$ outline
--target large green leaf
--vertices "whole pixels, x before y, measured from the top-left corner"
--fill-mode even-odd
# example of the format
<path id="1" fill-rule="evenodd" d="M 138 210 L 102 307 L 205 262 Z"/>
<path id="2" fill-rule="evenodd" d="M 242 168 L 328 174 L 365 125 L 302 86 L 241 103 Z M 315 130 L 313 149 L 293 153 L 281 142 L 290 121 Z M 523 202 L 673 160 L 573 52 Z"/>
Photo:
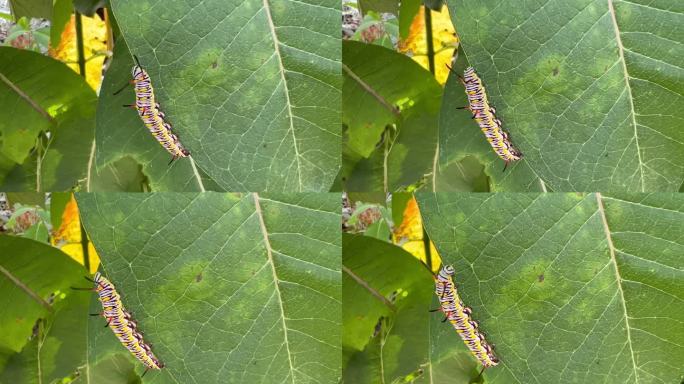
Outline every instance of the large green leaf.
<path id="1" fill-rule="evenodd" d="M 427 319 L 432 289 L 431 273 L 413 256 L 399 247 L 371 237 L 356 235 L 343 235 L 343 316 L 344 380 L 349 383 L 389 383 L 396 379 L 405 377 L 420 370 L 426 361 L 429 347 L 429 324 Z"/>
<path id="2" fill-rule="evenodd" d="M 86 315 L 88 308 L 89 296 L 71 292 L 66 298 L 57 298 L 58 302 L 54 305 L 54 312 L 49 314 L 45 319 L 41 320 L 36 328 L 37 333 L 21 353 L 15 354 L 8 362 L 6 370 L 0 374 L 0 383 L 11 383 L 15 384 L 28 383 L 50 383 L 57 382 L 66 377 L 73 377 L 77 372 L 77 368 L 86 360 L 86 336 L 85 329 L 87 320 Z"/>
<path id="3" fill-rule="evenodd" d="M 198 166 L 223 188 L 232 191 L 256 190 L 263 191 L 324 191 L 330 188 L 339 167 L 340 129 L 339 120 L 341 77 L 340 72 L 339 3 L 333 0 L 313 2 L 252 0 L 248 1 L 205 0 L 194 5 L 181 1 L 151 3 L 128 0 L 112 1 L 112 9 L 128 46 L 149 73 L 158 99 L 178 135 L 191 152 Z M 102 94 L 108 110 L 123 114 L 118 99 Z M 107 81 L 123 85 L 130 77 L 118 74 Z"/>
<path id="4" fill-rule="evenodd" d="M 167 365 L 161 372 L 149 372 L 145 378 L 151 382 L 242 382 L 295 383 L 336 382 L 340 375 L 340 320 L 341 314 L 339 194 L 243 195 L 211 193 L 194 194 L 180 193 L 120 194 L 88 193 L 76 195 L 84 225 L 102 260 L 103 271 L 119 289 L 124 303 L 134 314 L 156 354 Z M 113 357 L 108 348 L 99 346 L 116 344 L 114 336 L 100 331 L 102 322 L 94 322 L 89 337 L 89 364 L 94 366 Z M 138 373 L 142 372 L 141 364 L 136 363 Z"/>
<path id="5" fill-rule="evenodd" d="M 463 301 L 473 308 L 473 316 L 496 349 L 501 365 L 484 371 L 489 383 L 563 383 L 578 382 L 631 383 L 678 383 L 683 379 L 681 363 L 684 359 L 684 266 L 681 255 L 684 250 L 684 196 L 676 194 L 641 194 L 605 196 L 600 194 L 436 194 L 420 193 L 417 197 L 426 228 L 444 262 L 456 266 L 455 280 Z M 438 361 L 466 348 L 452 331 L 433 327 L 431 359 Z"/>
<path id="6" fill-rule="evenodd" d="M 431 74 L 408 57 L 379 46 L 350 41 L 343 41 L 344 68 L 343 122 L 347 127 L 347 141 L 344 153 L 345 188 L 352 191 L 391 191 L 415 182 L 428 172 L 433 162 L 437 138 L 437 118 L 441 100 L 442 89 Z M 396 130 L 392 129 L 386 130 L 386 126 L 396 126 Z"/>
<path id="7" fill-rule="evenodd" d="M 554 191 L 677 191 L 684 180 L 684 88 L 681 47 L 684 41 L 680 26 L 684 21 L 684 11 L 680 1 L 556 0 L 521 5 L 520 1 L 480 2 L 460 0 L 448 3 L 461 39 L 462 52 L 482 77 L 490 99 L 501 119 L 525 157 L 517 167 L 529 168 L 539 181 L 533 184 L 526 179 L 491 188 L 522 191 L 537 190 L 541 181 Z M 495 159 L 493 152 L 484 145 L 469 148 L 468 143 L 474 140 L 486 141 L 473 122 L 464 126 L 450 126 L 450 134 L 443 132 L 440 143 L 442 165 L 458 159 L 463 151 Z M 442 110 L 447 114 L 462 114 L 454 108 L 464 105 L 455 102 Z M 463 91 L 463 87 L 454 80 L 447 86 Z M 490 169 L 490 176 L 499 172 Z"/>
<path id="8" fill-rule="evenodd" d="M 95 154 L 96 164 L 91 170 L 90 191 L 131 191 L 142 184 L 140 174 L 144 175 L 146 183 L 152 191 L 200 191 L 204 184 L 200 182 L 201 176 L 193 170 L 192 159 L 179 159 L 169 164 L 171 157 L 158 143 L 145 127 L 135 110 L 122 107 L 123 104 L 132 104 L 135 100 L 135 95 L 131 87 L 114 96 L 113 94 L 129 81 L 134 62 L 123 39 L 119 39 L 114 52 L 114 59 L 103 82 L 98 105 Z"/>
<path id="9" fill-rule="evenodd" d="M 81 280 L 85 270 L 68 256 L 58 249 L 43 243 L 24 238 L 4 235 L 0 235 L 0 306 L 1 310 L 0 315 L 0 350 L 19 352 L 27 342 L 37 319 L 44 318 L 54 310 L 48 299 L 50 295 L 59 291 L 66 292 L 74 281 Z"/>
<path id="10" fill-rule="evenodd" d="M 24 191 L 29 190 L 52 191 L 69 189 L 85 177 L 93 136 L 96 95 L 83 78 L 75 73 L 63 63 L 34 52 L 0 46 L 0 105 L 4 105 L 0 112 L 0 190 L 11 190 Z M 38 140 L 43 143 L 37 147 Z"/>

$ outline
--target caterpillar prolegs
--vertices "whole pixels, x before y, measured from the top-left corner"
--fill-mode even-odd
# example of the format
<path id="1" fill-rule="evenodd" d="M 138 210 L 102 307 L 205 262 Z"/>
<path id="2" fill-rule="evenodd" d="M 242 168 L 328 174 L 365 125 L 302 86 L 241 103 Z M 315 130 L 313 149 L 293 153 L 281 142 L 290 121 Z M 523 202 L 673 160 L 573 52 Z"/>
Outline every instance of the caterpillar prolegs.
<path id="1" fill-rule="evenodd" d="M 445 315 L 445 321 L 448 320 L 455 329 L 470 351 L 485 368 L 497 365 L 500 361 L 495 355 L 493 349 L 490 344 L 486 341 L 485 336 L 478 328 L 478 323 L 471 318 L 472 310 L 463 303 L 458 294 L 453 280 L 453 276 L 455 272 L 453 266 L 444 265 L 435 277 L 435 292 L 440 302 L 440 309 Z"/>
<path id="2" fill-rule="evenodd" d="M 504 171 L 509 163 L 522 159 L 523 155 L 519 150 L 515 148 L 510 139 L 510 135 L 503 129 L 501 120 L 496 117 L 496 111 L 494 107 L 490 105 L 482 80 L 477 74 L 473 67 L 468 67 L 464 72 L 463 78 L 459 77 L 465 87 L 469 105 L 459 109 L 467 109 L 471 111 L 474 119 L 477 123 L 494 151 L 505 163 Z"/>
<path id="3" fill-rule="evenodd" d="M 142 332 L 139 331 L 137 323 L 132 317 L 131 313 L 126 310 L 117 291 L 112 283 L 98 272 L 95 274 L 94 279 L 85 278 L 96 285 L 92 288 L 73 288 L 83 290 L 91 290 L 96 292 L 103 307 L 103 312 L 96 314 L 91 314 L 91 316 L 102 316 L 108 321 L 106 326 L 110 328 L 121 343 L 140 361 L 144 364 L 146 368 L 143 376 L 151 369 L 160 369 L 165 366 L 153 353 L 150 346 L 144 341 Z"/>
<path id="4" fill-rule="evenodd" d="M 187 157 L 191 154 L 182 144 L 176 134 L 174 134 L 171 125 L 166 121 L 166 117 L 155 99 L 153 88 L 149 74 L 143 69 L 136 55 L 133 55 L 136 63 L 132 68 L 132 73 L 133 79 L 131 82 L 134 86 L 136 98 L 135 104 L 128 104 L 123 107 L 133 107 L 137 110 L 138 114 L 147 128 L 154 137 L 172 156 L 170 163 L 178 158 Z M 122 91 L 125 86 L 113 94 L 115 95 Z"/>

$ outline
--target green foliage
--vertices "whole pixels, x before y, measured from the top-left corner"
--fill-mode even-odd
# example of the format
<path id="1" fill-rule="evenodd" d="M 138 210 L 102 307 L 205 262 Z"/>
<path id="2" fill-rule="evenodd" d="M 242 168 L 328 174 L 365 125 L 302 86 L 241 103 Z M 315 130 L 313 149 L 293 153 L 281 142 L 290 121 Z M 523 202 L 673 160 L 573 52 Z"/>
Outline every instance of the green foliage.
<path id="1" fill-rule="evenodd" d="M 62 379 L 76 377 L 78 367 L 86 360 L 86 339 L 87 313 L 89 298 L 88 294 L 70 293 L 64 298 L 58 298 L 53 311 L 44 319 L 39 320 L 36 329 L 38 334 L 33 337 L 20 353 L 16 354 L 8 361 L 7 368 L 0 376 L 0 383 L 60 383 Z"/>
<path id="2" fill-rule="evenodd" d="M 97 109 L 96 148 L 96 163 L 91 170 L 90 191 L 140 191 L 143 184 L 151 191 L 200 191 L 200 186 L 189 159 L 179 159 L 168 165 L 171 157 L 159 144 L 149 132 L 134 109 L 121 107 L 125 104 L 131 104 L 136 100 L 132 86 L 117 95 L 112 95 L 131 79 L 131 69 L 134 63 L 124 40 L 120 38 L 114 50 L 114 59 L 104 79 Z"/>
<path id="3" fill-rule="evenodd" d="M 12 14 L 18 19 L 22 17 L 33 18 L 40 18 L 51 19 L 52 13 L 53 0 L 9 0 L 10 3 Z"/>
<path id="4" fill-rule="evenodd" d="M 682 380 L 681 363 L 684 359 L 684 333 L 680 319 L 684 317 L 684 275 L 681 255 L 684 250 L 683 234 L 684 197 L 677 194 L 626 195 L 576 194 L 439 194 L 419 193 L 417 197 L 427 232 L 439 251 L 443 262 L 454 265 L 459 292 L 495 349 L 502 364 L 484 372 L 488 383 L 530 382 L 559 383 L 602 381 L 609 383 L 678 382 Z M 465 349 L 450 327 L 433 327 L 431 334 L 431 359 L 439 361 Z"/>
<path id="5" fill-rule="evenodd" d="M 343 41 L 344 66 L 343 113 L 347 141 L 343 154 L 343 175 L 346 189 L 352 191 L 393 191 L 414 182 L 428 172 L 435 154 L 437 135 L 437 118 L 442 89 L 431 74 L 406 56 L 378 46 L 349 41 Z"/>
<path id="6" fill-rule="evenodd" d="M 157 98 L 184 145 L 188 147 L 196 164 L 222 189 L 234 191 L 256 190 L 261 191 L 325 191 L 331 187 L 339 166 L 340 43 L 339 32 L 341 15 L 338 1 L 327 0 L 315 5 L 298 2 L 227 1 L 219 0 L 206 1 L 195 7 L 185 2 L 150 3 L 129 0 L 112 2 L 112 10 L 128 47 L 150 74 Z M 103 92 L 98 115 L 136 114 L 130 111 L 122 111 L 119 100 Z M 98 147 L 122 137 L 123 127 L 110 137 L 105 125 L 98 123 Z M 131 78 L 122 69 L 106 75 L 107 91 L 113 83 L 120 86 Z M 142 156 L 169 160 L 168 154 L 158 144 L 154 151 Z M 140 122 L 128 125 L 129 139 L 144 129 Z M 188 189 L 194 188 L 184 176 L 184 171 L 174 183 L 188 184 Z M 127 62 L 129 54 L 120 54 L 115 60 Z M 138 147 L 131 144 L 124 147 L 128 155 Z M 155 172 L 162 174 L 166 170 L 154 163 Z M 98 167 L 111 160 L 111 156 L 98 161 Z M 155 184 L 157 176 L 150 176 L 150 182 Z M 150 161 L 137 159 L 149 167 Z M 128 92 L 128 105 L 134 100 Z"/>
<path id="7" fill-rule="evenodd" d="M 78 327 L 78 316 L 73 314 L 78 304 L 78 299 L 73 297 L 68 287 L 83 281 L 84 269 L 61 251 L 41 242 L 19 237 L 1 235 L 0 240 L 0 305 L 3 309 L 0 314 L 0 362 L 9 359 L 7 371 L 3 371 L 0 363 L 0 383 L 20 383 L 29 382 L 27 377 L 38 378 L 49 381 L 55 378 L 62 377 L 75 368 L 85 356 L 83 345 L 79 346 Z M 37 374 L 39 365 L 43 368 Z M 61 338 L 66 333 L 69 337 Z"/>
<path id="8" fill-rule="evenodd" d="M 62 63 L 34 52 L 0 46 L 0 105 L 12 107 L 0 109 L 0 190 L 9 191 L 47 190 L 52 191 L 66 190 L 76 185 L 80 179 L 85 177 L 89 153 L 87 149 L 92 145 L 96 96 L 85 80 Z"/>
<path id="9" fill-rule="evenodd" d="M 683 21 L 681 10 L 673 0 L 665 0 L 654 3 L 617 1 L 565 0 L 522 6 L 519 1 L 508 0 L 497 3 L 458 1 L 447 2 L 461 41 L 462 53 L 482 77 L 490 100 L 515 144 L 524 154 L 524 159 L 503 175 L 497 168 L 503 167 L 473 122 L 451 121 L 450 115 L 468 114 L 455 108 L 465 106 L 463 99 L 451 96 L 464 93 L 461 84 L 453 79 L 447 84 L 440 128 L 440 163 L 443 167 L 470 154 L 486 161 L 492 190 L 538 191 L 542 181 L 550 191 L 677 191 L 684 180 L 684 133 L 681 127 L 684 116 L 684 86 L 680 52 L 675 47 L 684 44 L 684 36 L 678 27 Z"/>
<path id="10" fill-rule="evenodd" d="M 339 194 L 246 195 L 210 193 L 196 194 L 168 193 L 134 194 L 88 193 L 76 195 L 85 227 L 101 258 L 103 271 L 117 287 L 124 303 L 133 313 L 155 353 L 167 366 L 161 371 L 148 373 L 145 379 L 151 382 L 261 382 L 276 383 L 293 381 L 299 383 L 336 382 L 341 374 L 339 365 L 341 300 L 340 273 Z M 94 322 L 89 331 L 89 364 L 95 367 L 108 362 L 124 350 L 111 333 L 105 331 L 100 323 Z M 140 375 L 142 368 L 135 362 L 134 368 Z M 99 305 L 93 301 L 91 311 Z"/>
<path id="11" fill-rule="evenodd" d="M 399 247 L 371 237 L 345 234 L 343 238 L 343 360 L 345 383 L 388 383 L 411 375 L 424 376 L 423 368 L 429 352 L 429 309 L 432 286 L 431 274 L 416 258 Z"/>

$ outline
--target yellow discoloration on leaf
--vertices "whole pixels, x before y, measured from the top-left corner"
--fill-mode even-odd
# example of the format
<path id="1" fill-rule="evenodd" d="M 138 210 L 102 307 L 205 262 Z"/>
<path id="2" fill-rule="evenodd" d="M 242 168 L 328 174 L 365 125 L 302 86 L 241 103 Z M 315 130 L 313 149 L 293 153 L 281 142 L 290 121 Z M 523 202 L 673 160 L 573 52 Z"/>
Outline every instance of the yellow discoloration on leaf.
<path id="1" fill-rule="evenodd" d="M 433 42 L 435 54 L 435 78 L 441 84 L 445 84 L 450 70 L 445 65 L 450 64 L 454 51 L 458 46 L 458 38 L 451 20 L 447 6 L 444 5 L 441 12 L 437 12 L 431 11 L 432 20 Z M 427 54 L 427 42 L 425 30 L 425 20 L 424 13 L 425 7 L 422 5 L 420 10 L 415 17 L 411 25 L 408 38 L 399 43 L 399 51 L 410 55 L 413 59 L 426 69 L 429 68 L 429 64 Z"/>
<path id="2" fill-rule="evenodd" d="M 67 204 L 62 215 L 62 221 L 60 227 L 55 232 L 51 241 L 53 246 L 57 247 L 81 264 L 84 264 L 83 249 L 81 243 L 81 237 L 80 218 L 78 208 L 72 193 L 70 201 Z M 88 240 L 88 249 L 90 264 L 90 272 L 95 273 L 99 266 L 99 257 L 92 243 Z"/>
<path id="3" fill-rule="evenodd" d="M 86 61 L 86 80 L 93 89 L 98 90 L 101 82 L 102 74 L 102 68 L 105 57 L 103 53 L 107 51 L 107 28 L 105 22 L 96 15 L 93 17 L 82 16 L 82 20 L 84 41 L 84 53 Z M 54 58 L 64 62 L 77 73 L 79 72 L 77 46 L 76 39 L 75 18 L 72 14 L 71 20 L 67 24 L 61 36 L 61 40 L 58 48 L 50 47 L 49 51 L 49 55 Z"/>
<path id="4" fill-rule="evenodd" d="M 424 242 L 423 241 L 423 229 L 422 218 L 415 198 L 411 198 L 408 202 L 403 214 L 403 219 L 400 225 L 395 230 L 392 237 L 394 243 L 401 246 L 405 250 L 413 255 L 425 264 L 427 264 Z M 432 241 L 430 241 L 431 264 L 430 268 L 435 274 L 441 266 L 441 259 Z"/>

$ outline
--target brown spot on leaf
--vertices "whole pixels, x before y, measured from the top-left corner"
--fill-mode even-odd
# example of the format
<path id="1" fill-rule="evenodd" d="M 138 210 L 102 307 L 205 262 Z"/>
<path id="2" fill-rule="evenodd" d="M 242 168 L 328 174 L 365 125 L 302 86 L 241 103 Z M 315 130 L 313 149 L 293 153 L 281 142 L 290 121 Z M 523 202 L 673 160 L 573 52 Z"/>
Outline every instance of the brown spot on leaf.
<path id="1" fill-rule="evenodd" d="M 538 281 L 541 283 L 542 281 L 543 283 L 545 278 L 544 274 L 540 274 L 538 277 Z"/>
<path id="2" fill-rule="evenodd" d="M 552 72 L 553 76 L 557 76 L 559 73 L 559 68 L 557 67 L 553 69 Z"/>
<path id="3" fill-rule="evenodd" d="M 211 66 L 212 66 L 213 69 L 217 68 L 218 64 L 217 61 L 214 61 Z"/>
<path id="4" fill-rule="evenodd" d="M 202 273 L 199 273 L 196 277 L 196 279 L 195 277 L 196 282 L 200 282 L 203 278 Z"/>

